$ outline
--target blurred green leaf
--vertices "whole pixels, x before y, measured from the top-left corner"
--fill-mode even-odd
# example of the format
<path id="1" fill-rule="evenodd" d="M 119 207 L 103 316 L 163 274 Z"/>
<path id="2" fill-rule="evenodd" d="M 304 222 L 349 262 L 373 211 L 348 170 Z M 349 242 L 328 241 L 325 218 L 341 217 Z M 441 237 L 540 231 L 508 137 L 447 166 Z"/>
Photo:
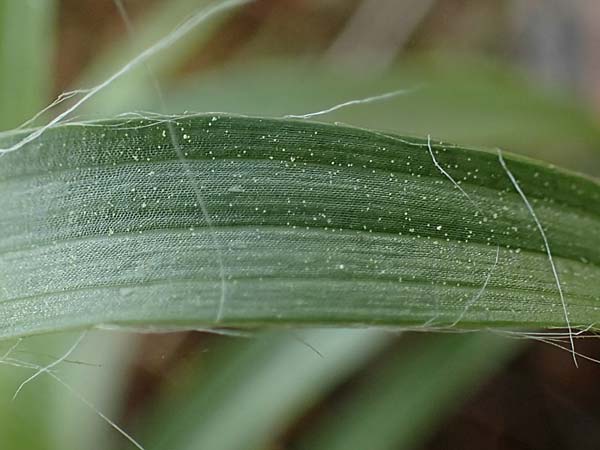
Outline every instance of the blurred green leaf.
<path id="1" fill-rule="evenodd" d="M 55 8 L 55 0 L 30 1 L 20 0 L 0 0 L 0 130 L 14 128 L 32 116 L 42 107 L 49 97 L 52 84 L 52 73 L 51 58 L 54 48 L 54 32 L 53 27 Z"/>
<path id="2" fill-rule="evenodd" d="M 55 438 L 57 434 L 56 424 L 51 420 L 55 417 L 50 413 L 55 411 L 57 398 L 53 394 L 55 389 L 61 397 L 65 398 L 65 391 L 48 376 L 40 376 L 25 386 L 13 401 L 12 398 L 20 384 L 36 372 L 37 368 L 27 367 L 17 367 L 24 364 L 32 364 L 43 367 L 57 358 L 69 342 L 71 335 L 56 334 L 39 337 L 31 337 L 20 343 L 7 355 L 7 351 L 17 342 L 3 341 L 0 355 L 6 356 L 0 365 L 0 447 L 4 450 L 48 450 L 57 448 Z M 69 360 L 66 365 L 72 364 Z"/>
<path id="3" fill-rule="evenodd" d="M 108 417 L 117 421 L 124 405 L 125 389 L 130 376 L 129 369 L 135 354 L 135 341 L 130 334 L 101 331 L 87 333 L 83 341 L 79 346 L 71 364 L 63 364 L 59 369 L 59 376 L 75 391 Z M 49 423 L 53 433 L 53 448 L 64 450 L 107 450 L 115 441 L 121 442 L 122 437 L 94 411 L 74 394 L 60 384 L 50 380 L 53 384 L 53 404 L 47 409 L 52 412 L 44 420 Z"/>
<path id="4" fill-rule="evenodd" d="M 440 420 L 449 413 L 457 410 L 468 397 L 474 394 L 485 378 L 503 365 L 519 346 L 517 342 L 491 334 L 470 333 L 459 335 L 431 336 L 418 342 L 407 351 L 395 353 L 360 386 L 356 387 L 340 405 L 312 429 L 305 431 L 303 441 L 298 448 L 309 450 L 325 449 L 329 450 L 364 449 L 376 450 L 411 449 L 419 447 L 431 434 Z"/>
<path id="5" fill-rule="evenodd" d="M 293 334 L 271 333 L 254 338 L 250 343 L 239 343 L 229 350 L 220 348 L 221 360 L 209 369 L 211 376 L 199 381 L 195 379 L 193 384 L 186 389 L 180 389 L 178 395 L 161 408 L 161 414 L 156 422 L 148 421 L 149 436 L 145 441 L 149 449 L 162 449 L 177 450 L 207 448 L 214 450 L 237 450 L 262 448 L 331 389 L 356 370 L 388 340 L 384 332 L 372 330 L 311 330 L 297 333 L 298 339 Z"/>
<path id="6" fill-rule="evenodd" d="M 95 115 L 111 115 L 117 111 L 134 109 L 137 101 L 156 95 L 152 78 L 153 74 L 160 79 L 173 74 L 191 55 L 216 34 L 221 24 L 238 11 L 238 8 L 229 8 L 220 12 L 201 24 L 149 61 L 147 65 L 140 65 L 112 84 L 98 96 L 86 103 L 83 108 L 87 113 Z M 112 75 L 139 53 L 155 44 L 177 28 L 182 22 L 182 18 L 186 19 L 220 2 L 212 0 L 174 0 L 166 2 L 160 2 L 146 13 L 139 22 L 134 23 L 133 35 L 124 34 L 121 40 L 111 46 L 94 60 L 93 64 L 82 74 L 77 86 L 86 88 L 94 85 Z M 151 66 L 152 74 L 147 70 Z"/>

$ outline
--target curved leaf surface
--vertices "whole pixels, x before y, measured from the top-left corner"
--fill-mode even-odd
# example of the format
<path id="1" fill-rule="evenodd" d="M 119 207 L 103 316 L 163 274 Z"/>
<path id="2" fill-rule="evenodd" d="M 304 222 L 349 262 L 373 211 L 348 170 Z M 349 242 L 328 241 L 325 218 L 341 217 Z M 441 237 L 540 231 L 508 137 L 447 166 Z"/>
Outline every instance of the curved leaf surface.
<path id="1" fill-rule="evenodd" d="M 427 146 L 427 141 L 353 128 L 309 122 L 210 115 L 170 119 L 126 119 L 61 126 L 47 131 L 40 139 L 0 158 L 0 336 L 15 336 L 59 329 L 103 325 L 173 327 L 237 326 L 275 324 L 380 325 L 545 326 L 565 325 L 564 313 L 543 241 L 531 214 L 493 152 L 465 149 L 437 142 Z M 596 181 L 515 156 L 505 155 L 506 164 L 527 196 L 546 231 L 573 325 L 588 325 L 600 318 L 600 185 Z M 12 133 L 0 136 L 3 148 L 24 136 Z"/>

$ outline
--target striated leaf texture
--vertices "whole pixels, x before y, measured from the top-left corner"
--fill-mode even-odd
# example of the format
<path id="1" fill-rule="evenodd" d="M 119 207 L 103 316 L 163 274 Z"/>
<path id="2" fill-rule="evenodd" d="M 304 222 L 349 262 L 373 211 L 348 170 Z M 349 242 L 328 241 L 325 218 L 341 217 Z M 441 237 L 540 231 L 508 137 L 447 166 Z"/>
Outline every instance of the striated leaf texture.
<path id="1" fill-rule="evenodd" d="M 493 151 L 476 151 L 432 141 L 430 154 L 426 141 L 353 128 L 303 121 L 206 115 L 176 118 L 125 119 L 59 126 L 46 131 L 40 138 L 0 158 L 0 336 L 17 336 L 62 329 L 98 326 L 181 328 L 290 324 L 331 325 L 413 325 L 482 327 L 499 326 L 563 326 L 565 319 L 557 286 L 541 235 L 532 216 Z M 505 163 L 521 186 L 546 232 L 573 325 L 588 325 L 600 319 L 600 185 L 596 181 L 506 153 Z M 0 134 L 0 146 L 7 147 L 32 131 Z"/>

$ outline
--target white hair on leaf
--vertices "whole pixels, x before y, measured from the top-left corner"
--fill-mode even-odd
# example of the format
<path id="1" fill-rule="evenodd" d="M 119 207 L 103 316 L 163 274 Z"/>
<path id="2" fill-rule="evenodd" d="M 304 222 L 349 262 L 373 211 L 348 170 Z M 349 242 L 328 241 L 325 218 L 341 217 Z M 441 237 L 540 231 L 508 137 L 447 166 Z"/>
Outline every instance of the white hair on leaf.
<path id="1" fill-rule="evenodd" d="M 253 2 L 255 0 L 227 0 L 220 3 L 208 7 L 199 11 L 163 38 L 142 52 L 101 83 L 89 89 L 81 90 L 86 93 L 71 106 L 51 120 L 45 125 L 31 132 L 11 146 L 4 148 L 0 148 L 0 155 L 18 150 L 27 144 L 37 139 L 41 136 L 49 129 L 59 124 L 76 110 L 90 99 L 137 66 L 144 64 L 152 57 L 159 52 L 169 47 L 182 38 L 204 21 L 221 12 L 229 9 Z"/>
<path id="2" fill-rule="evenodd" d="M 547 256 L 551 267 L 553 276 L 558 290 L 566 324 L 568 331 L 573 360 L 576 367 L 578 366 L 577 359 L 577 355 L 573 338 L 573 331 L 570 322 L 569 315 L 560 279 L 554 261 L 546 234 L 543 227 L 527 197 L 519 185 L 515 177 L 509 169 L 503 157 L 501 149 L 497 149 L 499 162 L 509 178 L 513 186 L 523 201 L 530 215 L 531 215 L 542 238 Z"/>

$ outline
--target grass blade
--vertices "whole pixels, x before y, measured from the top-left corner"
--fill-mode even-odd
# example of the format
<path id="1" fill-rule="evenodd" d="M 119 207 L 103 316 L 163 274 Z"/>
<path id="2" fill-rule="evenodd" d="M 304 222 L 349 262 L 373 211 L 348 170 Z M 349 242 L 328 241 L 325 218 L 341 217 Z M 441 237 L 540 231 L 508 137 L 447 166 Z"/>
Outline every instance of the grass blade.
<path id="1" fill-rule="evenodd" d="M 276 433 L 281 432 L 331 389 L 359 367 L 389 340 L 384 332 L 373 330 L 307 330 L 297 336 L 283 333 L 270 333 L 258 337 L 250 342 L 239 343 L 228 351 L 221 348 L 221 360 L 208 370 L 213 375 L 202 382 L 194 381 L 192 387 L 184 390 L 167 405 L 163 405 L 160 416 L 155 424 L 150 420 L 148 429 L 153 433 L 145 441 L 153 443 L 151 448 L 179 450 L 203 448 L 214 450 L 235 450 L 262 448 L 272 441 Z M 306 342 L 322 354 L 317 353 L 302 342 Z"/>
<path id="2" fill-rule="evenodd" d="M 52 26 L 54 18 L 55 1 L 51 0 L 35 1 L 9 0 L 0 0 L 0 130 L 16 127 L 36 113 L 48 98 L 50 93 L 51 69 L 50 59 L 54 43 L 52 37 L 53 33 Z"/>
<path id="3" fill-rule="evenodd" d="M 131 36 L 126 35 L 117 43 L 98 56 L 90 67 L 86 69 L 76 86 L 87 87 L 97 84 L 99 80 L 105 80 L 131 60 L 132 54 L 155 44 L 181 25 L 182 18 L 188 18 L 220 3 L 210 0 L 176 0 L 159 3 L 142 16 L 140 23 L 136 25 L 133 45 Z M 123 77 L 112 85 L 100 96 L 96 97 L 84 106 L 84 110 L 95 115 L 111 115 L 124 109 L 130 111 L 146 99 L 155 95 L 154 88 L 146 66 L 142 65 L 130 71 Z M 171 75 L 196 51 L 215 36 L 222 24 L 239 11 L 238 7 L 224 10 L 199 26 L 194 28 L 177 42 L 170 46 L 168 51 L 160 53 L 160 57 L 150 59 L 152 71 L 159 79 Z"/>
<path id="4" fill-rule="evenodd" d="M 533 219 L 495 154 L 434 143 L 430 155 L 426 141 L 351 128 L 307 122 L 223 116 L 199 116 L 176 119 L 175 127 L 185 162 L 178 159 L 162 120 L 120 120 L 56 127 L 19 151 L 5 154 L 0 163 L 0 336 L 10 336 L 111 323 L 128 326 L 196 327 L 269 324 L 390 325 L 453 325 L 458 318 L 462 326 L 564 326 L 565 318 L 544 244 Z M 598 182 L 506 153 L 505 162 L 522 187 L 547 233 L 573 326 L 591 324 L 599 319 L 600 186 Z M 435 165 L 431 156 L 469 194 L 468 199 Z M 4 148 L 24 135 L 7 133 L 0 142 Z M 215 322 L 221 308 L 222 320 Z M 217 263 L 220 254 L 224 270 Z"/>
<path id="5" fill-rule="evenodd" d="M 314 430 L 307 432 L 305 442 L 298 448 L 315 450 L 320 449 L 334 450 L 352 448 L 367 448 L 374 450 L 419 448 L 440 420 L 452 410 L 460 407 L 461 400 L 475 392 L 479 384 L 496 369 L 500 368 L 518 347 L 517 342 L 489 334 L 468 333 L 460 335 L 433 336 L 418 344 L 408 352 L 395 354 L 363 386 L 352 392 L 351 396 L 341 407 L 339 411 L 335 411 Z"/>

